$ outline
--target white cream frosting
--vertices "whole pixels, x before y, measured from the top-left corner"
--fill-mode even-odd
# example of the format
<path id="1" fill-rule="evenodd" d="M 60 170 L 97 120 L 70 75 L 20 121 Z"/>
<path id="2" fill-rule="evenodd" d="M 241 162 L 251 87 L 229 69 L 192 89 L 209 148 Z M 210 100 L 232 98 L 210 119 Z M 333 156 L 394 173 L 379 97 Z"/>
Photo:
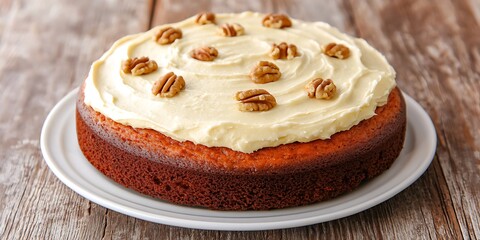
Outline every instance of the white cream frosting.
<path id="1" fill-rule="evenodd" d="M 156 27 L 147 32 L 125 37 L 119 40 L 100 59 L 93 63 L 85 87 L 85 103 L 114 121 L 137 128 L 153 129 L 178 141 L 190 141 L 210 147 L 220 146 L 247 153 L 263 148 L 295 142 L 307 142 L 318 139 L 327 139 L 335 133 L 349 129 L 363 120 L 374 116 L 376 107 L 386 103 L 389 93 L 395 86 L 395 72 L 383 56 L 362 39 L 353 38 L 322 22 L 305 22 L 292 19 L 292 28 L 276 29 L 263 27 L 261 23 L 264 14 L 246 12 L 239 14 L 216 14 L 217 25 L 198 25 L 194 23 L 194 17 L 169 25 L 183 30 L 183 38 L 169 45 L 159 45 L 152 38 L 162 26 Z M 277 106 L 267 112 L 240 112 L 234 98 L 235 92 L 256 88 L 266 89 L 277 99 Z M 186 88 L 173 98 L 163 98 L 152 95 L 151 90 L 153 83 L 171 70 L 185 78 Z M 253 66 L 260 60 L 271 61 L 279 67 L 282 75 L 278 81 L 265 84 L 254 84 L 248 76 Z M 337 87 L 337 95 L 331 100 L 310 99 L 303 87 L 311 80 L 318 77 L 332 79 Z M 129 58 L 147 56 L 158 63 L 159 70 L 139 77 L 121 72 L 121 61 Z M 269 55 L 272 43 L 294 43 L 301 55 L 291 60 L 273 60 Z M 351 56 L 344 60 L 328 57 L 322 53 L 322 47 L 331 42 L 345 44 L 351 50 Z M 220 56 L 211 62 L 199 61 L 190 57 L 190 50 L 201 46 L 212 46 L 218 50 Z M 234 37 L 224 37 L 218 34 L 218 25 L 228 23 L 240 23 L 245 29 L 245 35 Z"/>

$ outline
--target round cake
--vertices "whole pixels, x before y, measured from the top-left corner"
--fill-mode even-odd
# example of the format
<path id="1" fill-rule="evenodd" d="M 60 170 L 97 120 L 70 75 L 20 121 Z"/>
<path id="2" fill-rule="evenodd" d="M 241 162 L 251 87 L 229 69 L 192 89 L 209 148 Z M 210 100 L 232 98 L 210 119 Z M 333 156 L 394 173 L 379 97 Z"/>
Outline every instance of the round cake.
<path id="1" fill-rule="evenodd" d="M 119 39 L 100 59 L 93 63 L 89 75 L 80 89 L 77 102 L 76 122 L 79 145 L 86 158 L 101 172 L 123 186 L 156 198 L 178 204 L 221 210 L 265 210 L 305 205 L 329 199 L 357 188 L 361 183 L 386 171 L 398 156 L 403 146 L 406 126 L 406 106 L 400 90 L 396 87 L 394 70 L 382 55 L 363 40 L 351 37 L 322 22 L 308 22 L 292 19 L 283 14 L 265 14 L 245 12 L 238 14 L 224 14 L 202 13 L 181 22 L 156 27 L 146 32 Z"/>

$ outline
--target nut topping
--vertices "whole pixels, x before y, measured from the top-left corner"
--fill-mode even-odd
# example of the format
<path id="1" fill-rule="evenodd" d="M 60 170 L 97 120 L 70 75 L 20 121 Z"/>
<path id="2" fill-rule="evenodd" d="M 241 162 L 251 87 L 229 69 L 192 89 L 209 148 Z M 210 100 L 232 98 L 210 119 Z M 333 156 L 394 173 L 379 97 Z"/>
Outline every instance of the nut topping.
<path id="1" fill-rule="evenodd" d="M 281 77 L 281 73 L 278 67 L 274 64 L 270 62 L 266 61 L 261 61 L 257 63 L 257 64 L 252 70 L 250 74 L 250 77 L 253 82 L 261 84 L 266 83 L 277 81 Z"/>
<path id="2" fill-rule="evenodd" d="M 239 24 L 235 23 L 229 24 L 230 23 L 226 23 L 220 26 L 220 33 L 224 36 L 228 37 L 232 37 L 242 35 L 244 34 L 244 27 Z"/>
<path id="3" fill-rule="evenodd" d="M 210 12 L 203 12 L 198 14 L 195 20 L 195 23 L 202 25 L 208 24 L 215 23 L 215 14 Z"/>
<path id="4" fill-rule="evenodd" d="M 336 92 L 336 87 L 332 80 L 330 79 L 324 80 L 321 78 L 316 78 L 308 83 L 305 87 L 305 88 L 310 98 L 323 99 L 332 99 Z"/>
<path id="5" fill-rule="evenodd" d="M 286 59 L 290 60 L 299 55 L 297 52 L 297 47 L 293 44 L 288 44 L 284 42 L 283 42 L 279 44 L 278 45 L 274 43 L 272 46 L 272 49 L 270 55 L 273 59 Z"/>
<path id="6" fill-rule="evenodd" d="M 182 37 L 182 31 L 179 29 L 171 27 L 166 27 L 161 29 L 160 29 L 158 33 L 156 34 L 154 38 L 156 42 L 162 45 L 164 45 L 172 43 L 177 39 L 183 38 Z"/>
<path id="7" fill-rule="evenodd" d="M 124 73 L 131 73 L 131 74 L 136 76 L 150 73 L 157 70 L 159 68 L 158 67 L 157 63 L 153 60 L 149 60 L 149 58 L 147 57 L 143 57 L 139 58 L 130 58 L 126 60 L 122 61 L 122 69 Z"/>
<path id="8" fill-rule="evenodd" d="M 263 26 L 271 28 L 278 28 L 278 29 L 282 28 L 291 27 L 292 25 L 292 23 L 290 19 L 287 15 L 283 14 L 269 14 L 263 18 L 262 22 Z"/>
<path id="9" fill-rule="evenodd" d="M 324 53 L 328 56 L 337 58 L 341 59 L 345 59 L 349 57 L 350 56 L 350 52 L 349 48 L 344 45 L 340 44 L 332 43 L 330 43 L 324 47 Z"/>
<path id="10" fill-rule="evenodd" d="M 241 91 L 236 93 L 235 97 L 237 101 L 240 101 L 239 106 L 239 110 L 244 112 L 259 111 L 266 111 L 272 109 L 276 104 L 276 99 L 267 91 L 263 89 L 250 89 L 252 90 Z"/>
<path id="11" fill-rule="evenodd" d="M 160 94 L 160 97 L 165 97 L 169 98 L 174 96 L 181 90 L 185 87 L 185 82 L 182 76 L 178 76 L 173 73 L 174 72 L 169 72 L 162 78 L 155 82 L 152 88 L 152 93 L 155 95 Z"/>
<path id="12" fill-rule="evenodd" d="M 213 61 L 218 55 L 218 50 L 213 47 L 209 47 L 205 46 L 203 47 L 197 48 L 195 49 L 190 53 L 191 57 L 201 61 Z"/>

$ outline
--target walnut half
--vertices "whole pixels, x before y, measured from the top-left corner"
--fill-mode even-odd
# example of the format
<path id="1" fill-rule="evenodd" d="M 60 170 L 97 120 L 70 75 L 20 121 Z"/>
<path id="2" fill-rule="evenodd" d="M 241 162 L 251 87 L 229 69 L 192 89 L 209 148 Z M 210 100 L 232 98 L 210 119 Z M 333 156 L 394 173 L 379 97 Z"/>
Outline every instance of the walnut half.
<path id="1" fill-rule="evenodd" d="M 259 61 L 252 70 L 250 74 L 250 77 L 253 82 L 261 84 L 272 82 L 276 81 L 280 79 L 281 75 L 280 69 L 273 63 L 266 61 Z"/>
<path id="2" fill-rule="evenodd" d="M 288 44 L 284 42 L 283 42 L 279 44 L 278 45 L 274 43 L 272 46 L 272 49 L 270 55 L 273 59 L 286 59 L 290 60 L 299 55 L 297 51 L 297 47 L 293 44 Z"/>
<path id="3" fill-rule="evenodd" d="M 276 99 L 267 91 L 263 89 L 252 89 L 249 90 L 237 92 L 235 96 L 236 100 L 240 102 L 239 105 L 239 110 L 248 112 L 257 111 L 266 111 L 271 109 L 276 106 Z"/>
<path id="4" fill-rule="evenodd" d="M 305 87 L 306 92 L 307 91 L 308 95 L 310 98 L 323 99 L 329 99 L 333 98 L 336 92 L 336 87 L 332 80 L 330 79 L 324 80 L 321 78 L 316 78 L 308 83 Z"/>
<path id="5" fill-rule="evenodd" d="M 193 50 L 192 51 L 190 54 L 192 58 L 202 61 L 213 61 L 218 55 L 218 50 L 213 47 L 209 47 L 205 46 L 203 47 L 197 48 Z"/>
<path id="6" fill-rule="evenodd" d="M 200 13 L 196 16 L 195 23 L 202 25 L 213 23 L 214 25 L 215 21 L 215 14 L 210 12 L 204 12 Z"/>
<path id="7" fill-rule="evenodd" d="M 330 43 L 324 47 L 324 53 L 328 56 L 341 59 L 345 59 L 349 57 L 350 56 L 350 52 L 349 48 L 342 44 L 332 43 Z"/>
<path id="8" fill-rule="evenodd" d="M 283 14 L 269 14 L 263 18 L 262 22 L 263 26 L 271 28 L 278 28 L 278 29 L 282 28 L 291 27 L 292 25 L 292 23 L 290 19 L 287 15 Z"/>
<path id="9" fill-rule="evenodd" d="M 160 29 L 158 33 L 156 34 L 154 38 L 156 42 L 162 45 L 164 45 L 172 43 L 177 39 L 183 38 L 182 37 L 182 31 L 179 29 L 171 27 L 166 27 L 161 29 Z"/>
<path id="10" fill-rule="evenodd" d="M 152 95 L 156 95 L 160 94 L 160 97 L 167 97 L 169 98 L 174 96 L 179 92 L 185 87 L 185 82 L 182 76 L 178 76 L 173 73 L 174 72 L 169 72 L 163 77 L 154 83 L 153 87 L 152 88 Z"/>
<path id="11" fill-rule="evenodd" d="M 122 69 L 124 73 L 131 73 L 131 74 L 136 76 L 150 73 L 157 70 L 159 68 L 158 67 L 157 63 L 153 60 L 151 60 L 147 57 L 142 57 L 138 58 L 134 57 L 136 58 L 130 58 L 126 60 L 122 61 Z"/>
<path id="12" fill-rule="evenodd" d="M 244 34 L 244 30 L 243 26 L 237 23 L 231 23 L 233 24 L 227 23 L 226 23 L 220 26 L 220 34 L 227 37 L 233 37 L 237 36 L 242 35 Z"/>

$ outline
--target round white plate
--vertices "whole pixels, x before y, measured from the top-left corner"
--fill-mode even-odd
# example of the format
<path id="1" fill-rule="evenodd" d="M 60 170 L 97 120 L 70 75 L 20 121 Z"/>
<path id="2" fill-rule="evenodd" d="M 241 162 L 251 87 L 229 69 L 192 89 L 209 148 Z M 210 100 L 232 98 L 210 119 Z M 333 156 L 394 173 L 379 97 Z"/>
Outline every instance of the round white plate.
<path id="1" fill-rule="evenodd" d="M 408 121 L 405 146 L 399 157 L 388 170 L 379 176 L 363 184 L 354 191 L 331 200 L 307 206 L 267 211 L 245 211 L 241 212 L 227 211 L 217 211 L 181 206 L 154 199 L 125 188 L 106 177 L 94 168 L 83 155 L 77 143 L 75 120 L 75 102 L 78 88 L 63 98 L 53 109 L 48 116 L 44 124 L 41 135 L 41 149 L 46 162 L 55 175 L 64 183 L 79 194 L 94 202 L 112 210 L 141 219 L 158 223 L 183 227 L 202 229 L 243 231 L 248 230 L 260 230 L 286 228 L 308 225 L 333 220 L 354 214 L 376 205 L 390 198 L 410 185 L 423 174 L 432 161 L 436 147 L 436 135 L 434 127 L 427 113 L 410 97 L 406 95 Z"/>

